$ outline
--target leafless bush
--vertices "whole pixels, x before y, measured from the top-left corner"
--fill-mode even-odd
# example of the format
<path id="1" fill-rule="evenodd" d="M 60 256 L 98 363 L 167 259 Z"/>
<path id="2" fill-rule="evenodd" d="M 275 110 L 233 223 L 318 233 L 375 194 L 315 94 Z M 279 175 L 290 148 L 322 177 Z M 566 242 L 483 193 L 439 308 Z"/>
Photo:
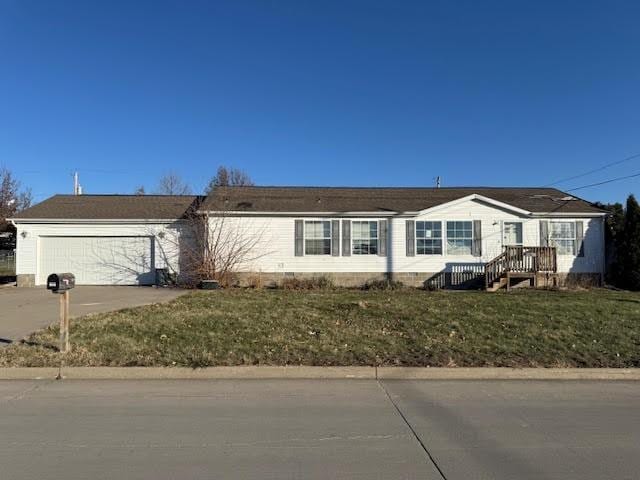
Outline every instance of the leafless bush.
<path id="1" fill-rule="evenodd" d="M 264 279 L 262 275 L 258 273 L 254 274 L 252 274 L 247 277 L 246 282 L 246 286 L 250 288 L 259 289 L 261 289 L 265 287 L 265 283 Z"/>
<path id="2" fill-rule="evenodd" d="M 164 253 L 166 257 L 170 257 L 172 251 L 177 260 L 180 283 L 186 286 L 195 286 L 203 280 L 216 280 L 223 286 L 231 286 L 235 284 L 238 271 L 267 253 L 260 248 L 261 232 L 244 226 L 239 218 L 221 214 L 210 216 L 193 212 L 180 222 L 173 235 L 165 236 L 163 242 L 165 246 Z M 169 268 L 175 268 L 175 262 L 166 261 Z"/>
<path id="3" fill-rule="evenodd" d="M 398 290 L 402 289 L 406 287 L 402 282 L 393 280 L 386 279 L 384 280 L 374 280 L 368 281 L 361 286 L 361 290 Z"/>
<path id="4" fill-rule="evenodd" d="M 321 290 L 334 288 L 334 283 L 329 277 L 323 276 L 316 277 L 309 278 L 285 277 L 280 284 L 280 288 L 287 290 Z"/>

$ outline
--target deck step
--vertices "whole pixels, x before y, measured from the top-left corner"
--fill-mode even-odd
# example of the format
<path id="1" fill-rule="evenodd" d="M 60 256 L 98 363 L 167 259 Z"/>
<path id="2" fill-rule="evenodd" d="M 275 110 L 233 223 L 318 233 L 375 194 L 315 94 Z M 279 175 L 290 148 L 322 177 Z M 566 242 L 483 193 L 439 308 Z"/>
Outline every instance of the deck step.
<path id="1" fill-rule="evenodd" d="M 490 287 L 488 287 L 486 291 L 490 292 L 494 292 L 506 286 L 508 280 L 504 277 L 502 277 L 498 280 L 494 281 Z"/>

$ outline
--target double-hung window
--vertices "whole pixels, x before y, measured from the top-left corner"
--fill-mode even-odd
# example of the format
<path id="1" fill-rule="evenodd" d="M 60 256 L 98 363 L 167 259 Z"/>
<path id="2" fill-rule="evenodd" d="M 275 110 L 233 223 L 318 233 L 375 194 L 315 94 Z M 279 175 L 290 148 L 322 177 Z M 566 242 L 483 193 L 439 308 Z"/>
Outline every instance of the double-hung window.
<path id="1" fill-rule="evenodd" d="M 575 251 L 576 233 L 576 226 L 575 222 L 550 222 L 549 241 L 549 245 L 556 247 L 558 255 L 573 255 Z"/>
<path id="2" fill-rule="evenodd" d="M 416 221 L 416 253 L 419 255 L 442 255 L 442 223 L 439 221 Z"/>
<path id="3" fill-rule="evenodd" d="M 327 220 L 315 220 L 313 221 L 305 221 L 304 226 L 305 255 L 331 255 L 331 221 Z"/>
<path id="4" fill-rule="evenodd" d="M 447 255 L 472 255 L 473 235 L 473 222 L 469 221 L 447 221 Z"/>
<path id="5" fill-rule="evenodd" d="M 355 255 L 378 255 L 378 221 L 353 221 L 351 224 L 352 246 L 352 253 Z"/>

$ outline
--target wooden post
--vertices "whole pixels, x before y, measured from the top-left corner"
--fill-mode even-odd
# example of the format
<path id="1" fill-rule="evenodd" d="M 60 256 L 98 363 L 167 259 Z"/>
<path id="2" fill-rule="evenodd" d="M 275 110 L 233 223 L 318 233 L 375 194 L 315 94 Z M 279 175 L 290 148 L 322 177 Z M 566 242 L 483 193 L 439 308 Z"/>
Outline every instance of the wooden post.
<path id="1" fill-rule="evenodd" d="M 68 352 L 70 351 L 70 342 L 69 338 L 70 330 L 69 307 L 69 302 L 70 292 L 66 290 L 63 295 L 65 299 L 65 351 Z"/>
<path id="2" fill-rule="evenodd" d="M 69 293 L 70 292 L 66 291 L 60 295 L 60 351 L 63 353 L 70 351 L 69 332 Z"/>

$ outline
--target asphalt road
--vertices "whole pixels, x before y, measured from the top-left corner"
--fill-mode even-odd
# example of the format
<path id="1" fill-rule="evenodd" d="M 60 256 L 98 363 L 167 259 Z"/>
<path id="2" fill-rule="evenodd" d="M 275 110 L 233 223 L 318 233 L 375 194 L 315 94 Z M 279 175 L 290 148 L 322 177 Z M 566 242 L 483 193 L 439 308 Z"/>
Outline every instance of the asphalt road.
<path id="1" fill-rule="evenodd" d="M 217 479 L 545 479 L 637 479 L 640 471 L 640 382 L 402 381 L 337 380 L 97 381 L 0 381 L 0 476 L 4 479 Z"/>
<path id="2" fill-rule="evenodd" d="M 58 295 L 52 293 L 43 287 L 29 288 L 3 287 L 0 291 L 0 346 L 21 339 L 36 330 L 44 328 L 59 320 L 59 300 Z M 186 290 L 145 287 L 90 286 L 78 286 L 70 292 L 70 313 L 72 318 L 94 313 L 98 313 L 147 304 L 169 301 L 187 292 Z"/>

